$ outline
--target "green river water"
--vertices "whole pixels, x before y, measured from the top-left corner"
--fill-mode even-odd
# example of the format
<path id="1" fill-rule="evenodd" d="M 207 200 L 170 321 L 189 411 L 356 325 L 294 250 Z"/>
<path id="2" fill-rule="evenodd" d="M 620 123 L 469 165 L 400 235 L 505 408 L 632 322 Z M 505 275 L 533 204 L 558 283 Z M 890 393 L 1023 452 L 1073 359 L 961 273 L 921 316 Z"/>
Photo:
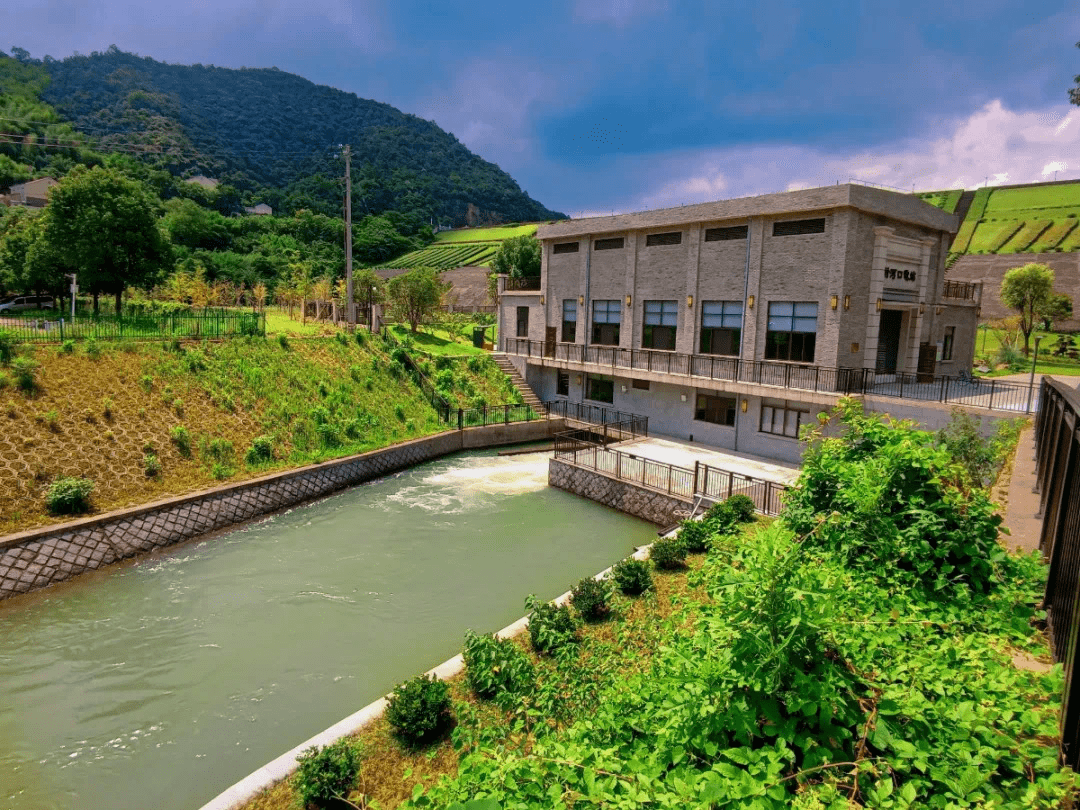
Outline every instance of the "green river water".
<path id="1" fill-rule="evenodd" d="M 186 545 L 0 604 L 0 808 L 16 810 L 136 810 L 194 810 L 242 777 L 393 688 L 397 683 L 458 653 L 465 628 L 492 632 L 521 616 L 527 593 L 553 597 L 655 538 L 655 526 L 546 486 L 547 456 L 539 453 L 502 457 L 490 451 L 451 456 L 277 515 L 222 536 Z"/>

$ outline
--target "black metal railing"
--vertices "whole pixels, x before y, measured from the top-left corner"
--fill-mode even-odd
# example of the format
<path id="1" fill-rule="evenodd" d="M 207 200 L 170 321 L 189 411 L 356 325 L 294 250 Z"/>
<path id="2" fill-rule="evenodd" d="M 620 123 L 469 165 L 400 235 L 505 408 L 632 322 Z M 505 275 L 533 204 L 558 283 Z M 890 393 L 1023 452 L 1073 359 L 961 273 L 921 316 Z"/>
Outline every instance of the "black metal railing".
<path id="1" fill-rule="evenodd" d="M 941 376 L 925 382 L 916 374 L 901 372 L 883 373 L 874 369 L 840 368 L 775 361 L 745 360 L 734 357 L 688 354 L 674 352 L 567 343 L 548 343 L 521 338 L 503 338 L 503 348 L 506 353 L 552 361 L 595 366 L 602 373 L 639 371 L 666 374 L 695 379 L 773 386 L 777 388 L 843 395 L 860 394 L 946 403 L 1004 411 L 1030 413 L 1038 407 L 1038 389 L 1032 385 L 989 379 Z"/>
<path id="2" fill-rule="evenodd" d="M 541 288 L 541 278 L 537 276 L 535 277 L 509 277 L 505 279 L 504 292 L 524 291 L 539 291 Z"/>
<path id="3" fill-rule="evenodd" d="M 965 300 L 975 300 L 976 285 L 974 283 L 945 280 L 941 297 Z"/>
<path id="4" fill-rule="evenodd" d="M 1050 562 L 1044 603 L 1054 660 L 1063 664 L 1065 685 L 1060 720 L 1062 755 L 1065 762 L 1075 769 L 1080 761 L 1080 671 L 1077 667 L 1078 635 L 1080 628 L 1080 574 L 1080 392 L 1054 379 L 1043 377 L 1036 423 L 1036 488 L 1040 495 L 1040 512 L 1043 518 L 1039 549 Z"/>
<path id="5" fill-rule="evenodd" d="M 591 439 L 584 431 L 569 431 L 555 435 L 554 456 L 557 460 L 688 501 L 701 496 L 715 501 L 724 500 L 734 494 L 744 494 L 752 499 L 758 512 L 768 515 L 779 515 L 782 494 L 789 487 L 780 483 L 760 479 L 697 462 L 692 469 L 653 460 L 633 452 L 609 448 L 602 443 Z"/>
<path id="6" fill-rule="evenodd" d="M 24 317 L 0 312 L 0 331 L 9 334 L 18 343 L 59 343 L 69 340 L 103 340 L 220 339 L 249 335 L 266 336 L 265 314 L 230 310 L 208 310 L 194 312 L 150 313 L 90 316 L 77 314 L 74 319 L 62 313 L 48 317 Z"/>
<path id="7" fill-rule="evenodd" d="M 450 424 L 453 410 L 451 403 L 441 396 L 432 382 L 420 369 L 399 340 L 394 336 L 389 328 L 383 327 L 379 333 L 391 356 L 403 365 L 410 376 L 432 406 L 437 411 L 440 421 Z"/>

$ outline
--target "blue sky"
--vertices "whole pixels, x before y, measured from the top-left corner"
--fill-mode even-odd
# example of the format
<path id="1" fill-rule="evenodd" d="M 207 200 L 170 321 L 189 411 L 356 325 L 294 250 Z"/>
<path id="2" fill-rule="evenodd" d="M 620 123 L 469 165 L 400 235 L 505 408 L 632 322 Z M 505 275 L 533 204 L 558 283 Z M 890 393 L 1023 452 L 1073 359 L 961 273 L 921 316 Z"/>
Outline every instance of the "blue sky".
<path id="1" fill-rule="evenodd" d="M 572 215 L 635 210 L 859 179 L 905 188 L 935 188 L 1080 177 L 1080 108 L 1068 105 L 1066 92 L 1080 70 L 1080 9 L 1073 2 L 981 0 L 815 3 L 763 0 L 751 4 L 652 0 L 569 0 L 549 4 L 384 2 L 380 0 L 208 0 L 167 4 L 116 0 L 23 0 L 0 7 L 0 27 L 11 45 L 58 58 L 111 46 L 171 62 L 281 68 L 436 121 L 477 153 L 507 169 L 535 199 Z"/>

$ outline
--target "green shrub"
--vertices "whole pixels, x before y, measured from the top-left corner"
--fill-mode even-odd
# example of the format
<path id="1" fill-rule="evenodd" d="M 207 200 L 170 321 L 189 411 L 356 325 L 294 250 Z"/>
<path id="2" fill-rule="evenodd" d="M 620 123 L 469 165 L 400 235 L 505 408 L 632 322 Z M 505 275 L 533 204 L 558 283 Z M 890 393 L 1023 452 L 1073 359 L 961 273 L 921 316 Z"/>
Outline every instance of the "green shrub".
<path id="1" fill-rule="evenodd" d="M 617 588 L 624 594 L 628 596 L 637 596 L 652 588 L 653 584 L 650 567 L 647 561 L 630 558 L 621 561 L 614 566 L 612 572 L 612 579 Z"/>
<path id="2" fill-rule="evenodd" d="M 586 577 L 573 586 L 571 590 L 571 602 L 574 608 L 583 619 L 588 622 L 596 622 L 604 620 L 609 616 L 611 611 L 610 598 L 610 590 L 606 581 L 598 580 L 592 577 Z"/>
<path id="3" fill-rule="evenodd" d="M 1007 366 L 1010 371 L 1017 372 L 1024 370 L 1027 361 L 1021 350 L 1015 346 L 1008 344 L 1002 344 L 999 349 L 995 359 L 997 364 L 1003 365 Z"/>
<path id="4" fill-rule="evenodd" d="M 306 750 L 297 757 L 298 767 L 293 781 L 303 807 L 327 808 L 333 798 L 346 798 L 356 782 L 361 762 L 361 750 L 357 741 L 345 738 L 322 748 L 315 746 Z"/>
<path id="5" fill-rule="evenodd" d="M 75 349 L 75 344 L 74 340 L 69 339 L 62 341 L 60 348 L 61 353 L 66 354 L 73 354 Z"/>
<path id="6" fill-rule="evenodd" d="M 330 449 L 340 447 L 343 443 L 342 432 L 335 423 L 328 421 L 317 424 L 316 431 L 319 438 L 320 445 L 324 448 Z"/>
<path id="7" fill-rule="evenodd" d="M 343 332 L 339 332 L 335 335 L 335 339 L 341 346 L 348 346 L 349 341 L 347 335 Z"/>
<path id="8" fill-rule="evenodd" d="M 525 607 L 528 617 L 528 628 L 532 647 L 539 654 L 552 654 L 577 640 L 577 625 L 567 605 L 558 606 L 551 602 L 540 601 L 533 594 L 526 598 Z"/>
<path id="9" fill-rule="evenodd" d="M 328 384 L 324 381 L 320 380 L 317 385 L 317 390 L 321 397 L 326 398 L 330 393 L 330 388 Z"/>
<path id="10" fill-rule="evenodd" d="M 207 367 L 207 359 L 205 353 L 200 349 L 193 349 L 186 354 L 184 361 L 189 371 L 194 372 L 204 371 Z"/>
<path id="11" fill-rule="evenodd" d="M 366 345 L 368 339 L 367 336 L 367 332 L 363 329 L 358 328 L 355 333 L 354 337 L 357 345 L 362 347 Z"/>
<path id="12" fill-rule="evenodd" d="M 204 439 L 201 450 L 204 457 L 211 460 L 227 464 L 231 464 L 234 457 L 234 450 L 232 442 L 221 438 L 215 438 L 208 440 Z"/>
<path id="13" fill-rule="evenodd" d="M 94 488 L 93 482 L 88 478 L 62 477 L 54 481 L 49 488 L 46 495 L 46 505 L 50 513 L 57 515 L 81 514 L 90 511 L 90 498 Z"/>
<path id="14" fill-rule="evenodd" d="M 11 363 L 14 356 L 16 341 L 16 336 L 12 331 L 8 330 L 0 329 L 0 364 L 7 365 Z"/>
<path id="15" fill-rule="evenodd" d="M 405 421 L 406 417 L 405 409 L 401 404 L 397 404 L 394 409 L 395 417 L 400 421 Z"/>
<path id="16" fill-rule="evenodd" d="M 708 542 L 714 531 L 712 523 L 704 518 L 698 521 L 689 520 L 681 522 L 681 527 L 678 537 L 684 547 L 688 553 L 701 553 L 706 551 L 708 547 Z"/>
<path id="17" fill-rule="evenodd" d="M 31 359 L 24 357 L 14 359 L 12 366 L 16 382 L 19 389 L 28 394 L 33 393 L 38 387 L 37 381 L 38 363 Z"/>
<path id="18" fill-rule="evenodd" d="M 670 538 L 660 538 L 651 547 L 649 559 L 657 569 L 666 570 L 676 570 L 684 567 L 687 554 L 687 548 L 677 536 Z"/>
<path id="19" fill-rule="evenodd" d="M 149 477 L 154 477 L 158 475 L 160 471 L 160 463 L 156 454 L 152 453 L 146 453 L 144 456 L 144 474 Z"/>
<path id="20" fill-rule="evenodd" d="M 498 639 L 493 635 L 479 635 L 467 629 L 463 649 L 466 681 L 478 698 L 506 700 L 515 696 L 526 694 L 532 690 L 535 680 L 535 674 L 531 663 L 520 648 L 509 639 Z"/>
<path id="21" fill-rule="evenodd" d="M 355 382 L 360 383 L 364 380 L 366 373 L 362 367 L 358 365 L 352 365 L 350 368 L 350 377 Z"/>
<path id="22" fill-rule="evenodd" d="M 153 378 L 148 375 L 143 375 L 140 381 L 140 384 L 144 390 L 148 393 L 152 392 L 153 386 Z"/>
<path id="23" fill-rule="evenodd" d="M 112 399 L 108 397 L 104 397 L 102 403 L 103 416 L 107 420 L 112 420 L 114 413 L 114 404 Z"/>
<path id="24" fill-rule="evenodd" d="M 182 457 L 191 458 L 191 444 L 190 435 L 186 427 L 179 425 L 173 427 L 170 431 L 170 440 Z"/>
<path id="25" fill-rule="evenodd" d="M 230 477 L 234 472 L 231 466 L 219 462 L 215 462 L 211 468 L 211 475 L 216 480 L 225 480 Z"/>
<path id="26" fill-rule="evenodd" d="M 172 351 L 178 354 L 183 354 L 184 350 L 179 338 L 174 338 L 171 342 L 170 347 Z"/>
<path id="27" fill-rule="evenodd" d="M 285 334 L 278 334 L 278 343 L 281 348 L 288 351 L 290 347 L 288 339 Z"/>
<path id="28" fill-rule="evenodd" d="M 453 365 L 451 358 L 445 355 L 440 355 L 435 358 L 435 368 L 438 370 L 451 370 Z"/>
<path id="29" fill-rule="evenodd" d="M 49 411 L 45 415 L 45 422 L 50 431 L 56 433 L 60 431 L 59 418 L 58 412 L 54 409 Z"/>
<path id="30" fill-rule="evenodd" d="M 735 494 L 726 500 L 725 503 L 729 511 L 739 523 L 748 523 L 756 520 L 756 508 L 752 499 L 748 496 L 744 494 Z"/>
<path id="31" fill-rule="evenodd" d="M 255 438 L 247 451 L 245 458 L 248 465 L 253 466 L 268 463 L 274 459 L 273 444 L 273 440 L 271 436 L 263 435 Z"/>
<path id="32" fill-rule="evenodd" d="M 94 359 L 100 358 L 101 353 L 101 348 L 99 342 L 94 338 L 92 337 L 87 340 L 85 348 L 86 355 Z"/>
<path id="33" fill-rule="evenodd" d="M 469 358 L 466 365 L 470 372 L 474 374 L 480 374 L 485 364 L 483 358 L 476 356 L 474 356 Z"/>
<path id="34" fill-rule="evenodd" d="M 451 701 L 448 683 L 421 675 L 397 686 L 388 700 L 385 716 L 394 734 L 407 748 L 415 749 L 440 736 L 452 723 Z"/>
<path id="35" fill-rule="evenodd" d="M 177 416 L 182 417 L 184 413 L 184 404 L 181 398 L 175 398 L 171 405 Z"/>

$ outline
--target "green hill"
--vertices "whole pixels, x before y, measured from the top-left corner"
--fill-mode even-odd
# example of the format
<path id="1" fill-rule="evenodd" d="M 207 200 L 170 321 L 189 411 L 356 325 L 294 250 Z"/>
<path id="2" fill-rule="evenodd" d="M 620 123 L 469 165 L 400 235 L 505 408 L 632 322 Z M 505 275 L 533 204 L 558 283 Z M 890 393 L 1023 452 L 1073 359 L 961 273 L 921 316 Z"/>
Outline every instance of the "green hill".
<path id="1" fill-rule="evenodd" d="M 462 229 L 441 232 L 435 236 L 435 241 L 430 245 L 378 265 L 384 268 L 403 268 L 430 267 L 442 270 L 464 266 L 480 266 L 489 267 L 503 240 L 521 235 L 536 235 L 537 223 L 490 228 Z"/>

